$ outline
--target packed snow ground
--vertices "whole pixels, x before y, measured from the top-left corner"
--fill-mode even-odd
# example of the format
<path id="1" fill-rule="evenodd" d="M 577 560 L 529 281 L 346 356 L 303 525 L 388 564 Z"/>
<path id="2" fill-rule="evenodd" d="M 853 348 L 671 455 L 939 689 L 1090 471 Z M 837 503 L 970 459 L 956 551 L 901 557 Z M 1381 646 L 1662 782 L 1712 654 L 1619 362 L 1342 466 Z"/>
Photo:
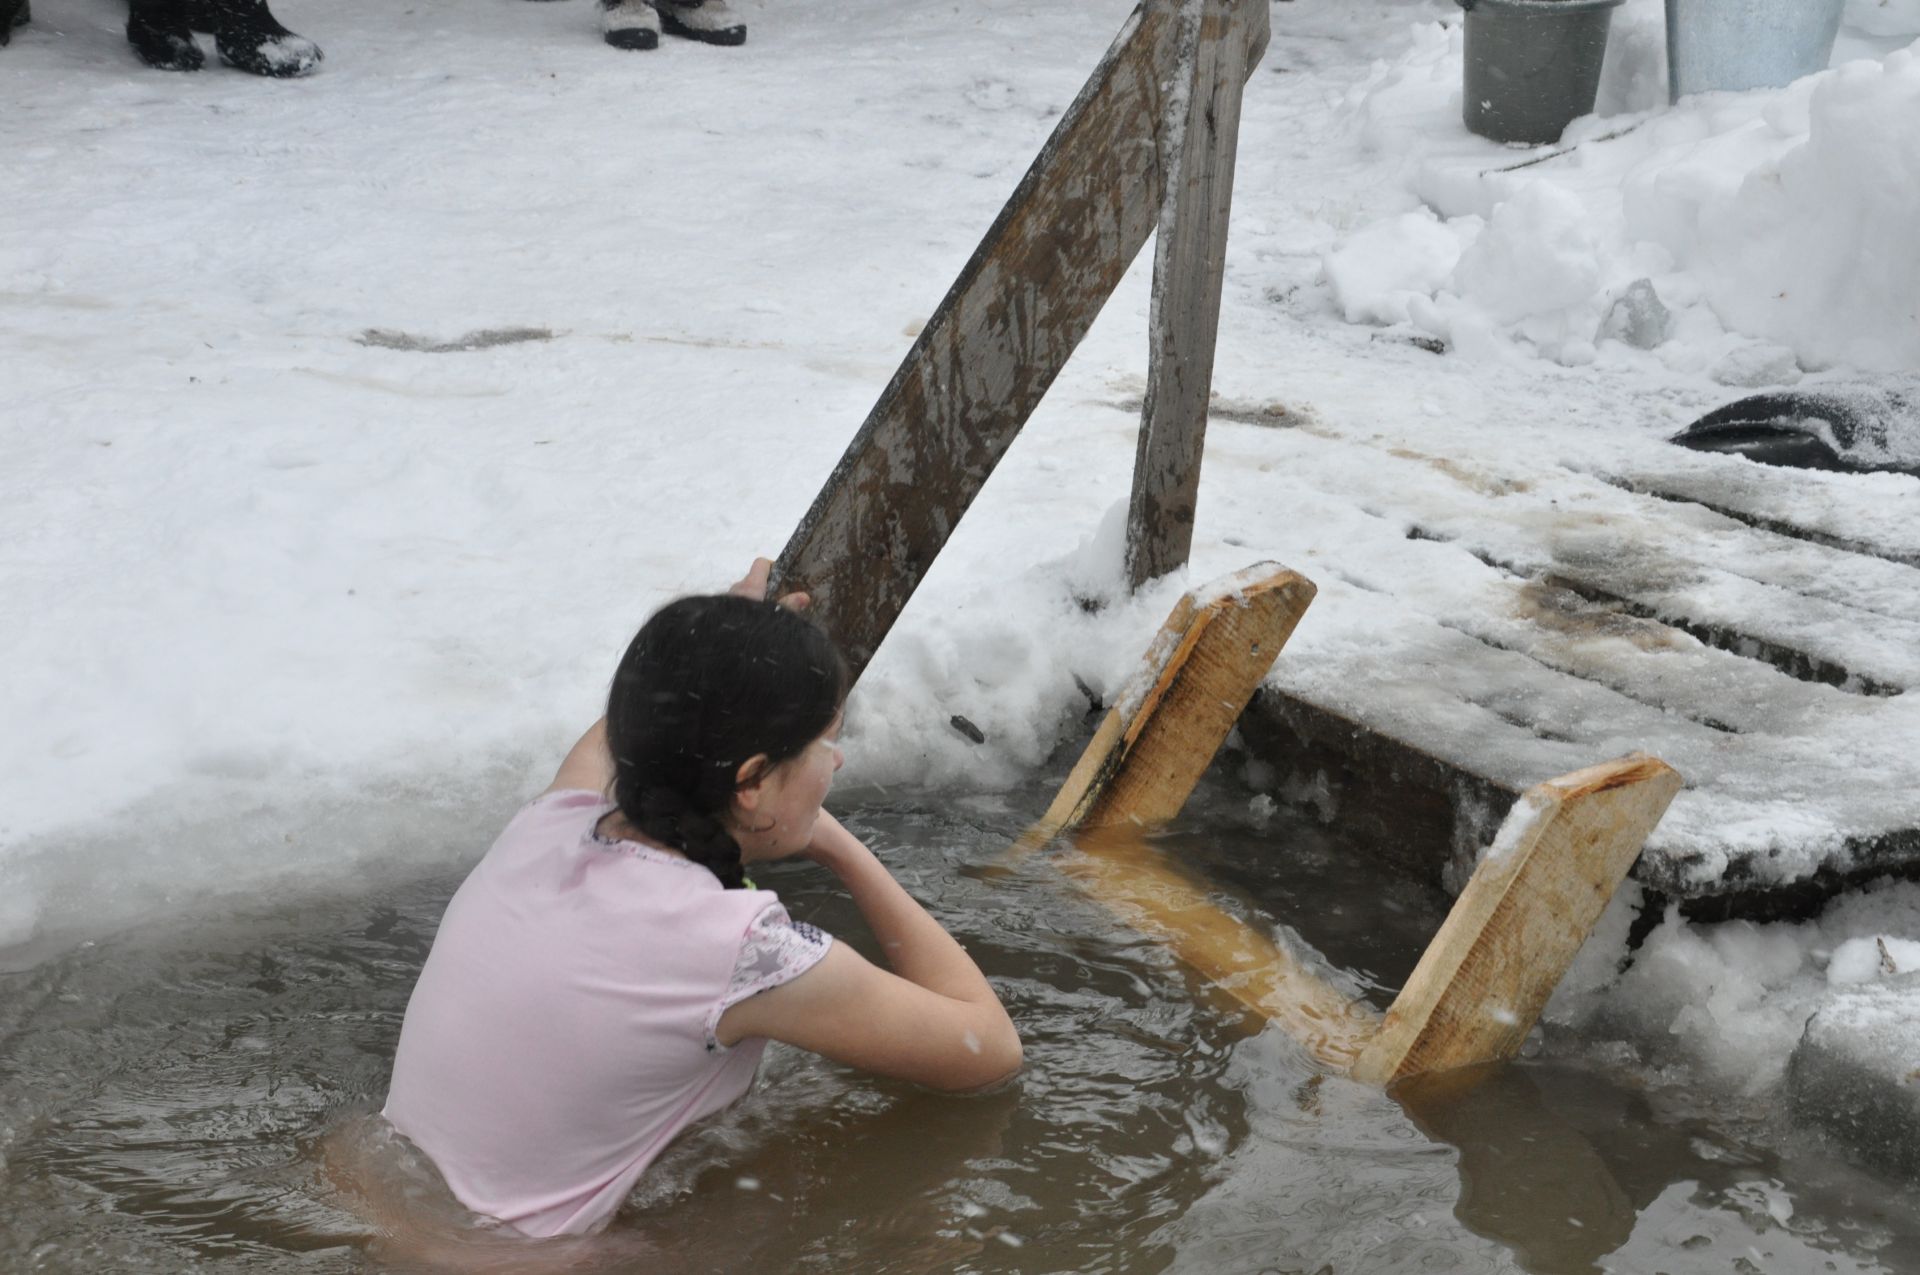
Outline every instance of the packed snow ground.
<path id="1" fill-rule="evenodd" d="M 670 595 L 721 586 L 783 542 L 909 343 L 1124 18 L 1130 0 L 751 3 L 745 49 L 608 50 L 584 2 L 285 0 L 279 15 L 327 50 L 321 73 L 296 82 L 151 72 L 132 61 L 115 0 L 44 0 L 0 57 L 10 100 L 0 126 L 10 179 L 0 197 L 0 415 L 10 462 L 0 469 L 0 650 L 0 950 L 19 960 L 156 910 L 469 861 L 596 712 L 613 659 L 640 618 Z M 1920 366 L 1920 132 L 1920 0 L 1855 0 L 1832 71 L 1783 90 L 1665 104 L 1658 0 L 1619 9 L 1599 115 L 1573 125 L 1568 155 L 1500 174 L 1486 170 L 1534 157 L 1470 137 L 1459 122 L 1459 9 L 1441 0 L 1295 0 L 1273 6 L 1274 42 L 1247 89 L 1215 388 L 1226 403 L 1307 405 L 1316 418 L 1441 456 L 1508 455 L 1550 429 L 1597 449 L 1645 449 L 1739 387 Z M 1148 299 L 1144 254 L 941 558 L 863 683 L 848 729 L 850 782 L 1000 788 L 1030 772 L 1080 719 L 1087 684 L 1115 689 L 1180 588 L 1267 556 L 1315 573 L 1339 560 L 1343 529 L 1296 516 L 1314 497 L 1289 477 L 1279 434 L 1254 422 L 1214 420 L 1191 576 L 1121 598 L 1114 513 L 1130 474 Z M 1757 1096 L 1771 1089 L 1809 1012 L 1862 968 L 1849 944 L 1920 940 L 1920 888 L 1888 885 L 1800 926 L 1663 926 L 1622 979 L 1623 906 L 1590 946 L 1554 1013 Z M 1394 341 L 1396 336 L 1445 337 L 1445 359 Z M 1286 658 L 1315 658 L 1311 615 Z M 978 746 L 947 726 L 959 712 L 987 734 Z"/>

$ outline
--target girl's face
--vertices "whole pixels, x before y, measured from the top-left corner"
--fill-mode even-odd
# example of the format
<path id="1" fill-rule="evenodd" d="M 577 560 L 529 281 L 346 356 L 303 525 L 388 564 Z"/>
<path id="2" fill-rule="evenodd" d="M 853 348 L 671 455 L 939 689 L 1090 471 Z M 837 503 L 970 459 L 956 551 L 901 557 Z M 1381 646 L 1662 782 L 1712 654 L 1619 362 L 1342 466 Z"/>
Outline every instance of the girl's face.
<path id="1" fill-rule="evenodd" d="M 761 779 L 736 795 L 733 833 L 741 848 L 743 862 L 767 861 L 806 850 L 835 772 L 845 763 L 838 741 L 842 720 L 838 713 L 826 731 L 795 756 L 773 768 Z"/>

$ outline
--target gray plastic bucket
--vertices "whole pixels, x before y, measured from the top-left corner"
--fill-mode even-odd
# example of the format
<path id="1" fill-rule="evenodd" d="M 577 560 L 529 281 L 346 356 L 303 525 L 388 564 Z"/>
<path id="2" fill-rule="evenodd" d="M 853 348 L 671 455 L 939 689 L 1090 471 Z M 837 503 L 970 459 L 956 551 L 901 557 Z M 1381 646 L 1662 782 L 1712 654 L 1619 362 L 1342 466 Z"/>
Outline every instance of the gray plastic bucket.
<path id="1" fill-rule="evenodd" d="M 1622 0 L 1456 0 L 1466 12 L 1463 114 L 1467 127 L 1476 134 L 1504 142 L 1544 143 L 1556 141 L 1570 122 L 1593 109 L 1606 47 L 1612 9 Z"/>
<path id="2" fill-rule="evenodd" d="M 1668 66 L 1672 101 L 1695 92 L 1779 87 L 1827 68 L 1846 0 L 1666 0 Z"/>

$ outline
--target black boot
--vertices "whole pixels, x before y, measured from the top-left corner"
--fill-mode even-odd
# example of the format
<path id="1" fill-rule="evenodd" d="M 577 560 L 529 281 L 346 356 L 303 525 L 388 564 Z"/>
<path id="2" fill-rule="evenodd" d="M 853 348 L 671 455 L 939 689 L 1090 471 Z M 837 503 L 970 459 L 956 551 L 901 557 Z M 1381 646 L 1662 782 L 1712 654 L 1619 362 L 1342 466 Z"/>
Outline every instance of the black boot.
<path id="1" fill-rule="evenodd" d="M 204 65 L 204 54 L 195 41 L 181 0 L 130 0 L 126 35 L 140 59 L 148 65 L 162 70 L 193 71 Z"/>
<path id="2" fill-rule="evenodd" d="M 711 44 L 733 46 L 744 44 L 747 32 L 744 22 L 740 21 L 723 0 L 659 0 L 658 8 L 662 27 L 669 34 Z"/>
<path id="3" fill-rule="evenodd" d="M 24 25 L 30 20 L 30 8 L 28 0 L 0 0 L 0 47 L 4 47 L 10 43 L 12 30 L 16 27 Z"/>
<path id="4" fill-rule="evenodd" d="M 275 77 L 295 77 L 311 73 L 323 59 L 321 49 L 313 42 L 286 29 L 272 15 L 265 0 L 194 0 L 190 12 L 194 27 L 213 33 L 219 57 L 229 65 L 252 74 Z"/>

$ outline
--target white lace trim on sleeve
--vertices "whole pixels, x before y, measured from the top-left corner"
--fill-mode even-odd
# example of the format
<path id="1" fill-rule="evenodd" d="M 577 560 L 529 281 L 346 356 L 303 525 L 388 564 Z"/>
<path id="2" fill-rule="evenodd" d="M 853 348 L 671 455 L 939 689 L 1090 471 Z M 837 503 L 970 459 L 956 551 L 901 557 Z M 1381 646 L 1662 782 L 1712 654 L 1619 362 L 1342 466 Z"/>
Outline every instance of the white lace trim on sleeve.
<path id="1" fill-rule="evenodd" d="M 793 921 L 783 906 L 776 903 L 762 910 L 749 925 L 741 945 L 728 988 L 709 1015 L 706 1027 L 706 1049 L 717 1053 L 727 1048 L 718 1042 L 715 1035 L 720 1017 L 736 1003 L 790 981 L 810 968 L 826 955 L 833 939 L 810 924 Z"/>

